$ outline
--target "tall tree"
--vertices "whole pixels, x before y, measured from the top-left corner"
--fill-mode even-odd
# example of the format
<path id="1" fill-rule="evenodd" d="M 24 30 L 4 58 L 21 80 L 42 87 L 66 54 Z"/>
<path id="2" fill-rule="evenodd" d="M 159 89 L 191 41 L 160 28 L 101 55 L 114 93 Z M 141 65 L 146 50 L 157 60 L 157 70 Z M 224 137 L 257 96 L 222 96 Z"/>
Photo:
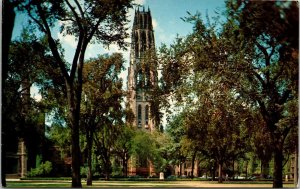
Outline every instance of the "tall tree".
<path id="1" fill-rule="evenodd" d="M 166 127 L 166 135 L 169 136 L 169 137 L 171 141 L 169 147 L 168 145 L 169 151 L 169 157 L 168 159 L 170 164 L 173 165 L 179 165 L 180 169 L 180 171 L 179 175 L 181 176 L 181 164 L 186 158 L 186 154 L 183 153 L 182 148 L 182 141 L 184 137 L 186 134 L 184 127 L 184 114 L 182 113 L 177 114 L 179 115 L 173 115 L 170 119 L 167 126 Z"/>
<path id="2" fill-rule="evenodd" d="M 196 104 L 190 103 L 190 108 L 187 110 L 185 118 L 185 124 L 188 136 L 198 148 L 200 152 L 208 158 L 214 158 L 218 164 L 219 182 L 222 182 L 223 172 L 223 167 L 226 162 L 233 159 L 233 157 L 243 156 L 246 150 L 247 134 L 245 131 L 244 119 L 245 121 L 247 117 L 246 108 L 241 99 L 236 98 L 236 94 L 229 90 L 227 85 L 217 82 L 218 78 L 213 79 L 206 81 L 203 80 L 195 82 L 198 90 L 198 95 L 193 97 L 198 97 Z M 202 78 L 208 79 L 203 73 Z M 193 100 L 195 103 L 196 99 Z"/>
<path id="3" fill-rule="evenodd" d="M 12 1 L 8 0 L 7 1 L 3 1 L 2 8 L 3 13 L 2 16 L 3 17 L 2 22 L 2 43 L 1 41 L 2 49 L 2 78 L 1 83 L 3 88 L 6 88 L 6 81 L 8 77 L 8 56 L 12 35 L 16 13 L 15 13 L 14 9 L 18 4 L 17 2 L 13 3 Z M 2 124 L 4 127 L 3 126 L 1 131 L 2 141 L 2 146 L 1 161 L 2 165 L 7 165 L 6 164 L 6 152 L 7 148 L 6 145 L 8 144 L 6 138 L 7 140 L 7 131 L 3 128 L 6 127 Z M 6 187 L 6 180 L 5 178 L 6 170 L 5 166 L 1 169 L 1 180 L 2 186 Z M 3 104 L 2 109 L 2 114 L 4 118 L 8 118 L 4 109 L 9 108 L 5 106 L 7 104 Z M 2 122 L 2 123 L 6 123 L 3 120 L 2 118 Z M 2 97 L 2 102 L 4 101 Z"/>
<path id="4" fill-rule="evenodd" d="M 241 2 L 229 1 L 227 4 L 229 9 L 228 13 L 230 22 L 226 26 L 228 30 L 227 36 L 231 36 L 232 41 L 231 46 L 241 47 L 233 49 L 233 64 L 243 69 L 239 74 L 235 74 L 240 77 L 240 81 L 245 81 L 247 84 L 238 88 L 239 92 L 246 98 L 256 103 L 270 133 L 273 147 L 274 157 L 274 174 L 273 187 L 282 187 L 283 155 L 284 145 L 289 142 L 286 138 L 296 125 L 295 123 L 285 124 L 281 124 L 283 120 L 287 119 L 290 115 L 286 113 L 290 103 L 298 98 L 298 59 L 299 19 L 299 8 L 297 2 L 257 2 L 247 1 Z M 237 84 L 241 82 L 236 82 L 235 86 L 237 89 Z M 234 21 L 237 25 L 233 24 Z"/>
<path id="5" fill-rule="evenodd" d="M 123 96 L 122 85 L 122 81 L 119 77 L 120 72 L 123 68 L 124 61 L 121 54 L 115 53 L 116 54 L 99 56 L 97 59 L 92 59 L 86 62 L 83 72 L 83 86 L 84 100 L 82 108 L 82 116 L 81 122 L 83 126 L 83 131 L 86 135 L 87 149 L 87 162 L 88 166 L 87 185 L 92 185 L 92 153 L 93 141 L 95 132 L 101 132 L 101 128 L 108 123 L 105 120 L 108 118 L 112 119 L 121 120 L 122 116 L 121 100 Z M 108 140 L 110 136 L 108 136 L 103 139 Z M 110 125 L 106 128 L 110 130 Z M 115 111 L 115 114 L 114 114 L 110 111 Z M 111 117 L 112 114 L 116 117 Z"/>
<path id="6" fill-rule="evenodd" d="M 251 138 L 251 143 L 253 151 L 257 157 L 258 157 L 261 162 L 261 177 L 264 178 L 267 176 L 267 168 L 271 159 L 272 159 L 273 153 L 273 147 L 269 130 L 267 128 L 265 122 L 264 122 L 262 117 L 259 112 L 258 113 L 256 109 L 254 110 L 256 113 L 253 112 L 253 118 L 246 121 L 251 122 L 247 128 L 249 133 L 249 135 Z M 263 142 L 260 141 L 265 141 Z"/>
<path id="7" fill-rule="evenodd" d="M 247 1 L 228 1 L 226 14 L 227 18 L 224 23 L 217 22 L 204 24 L 199 14 L 189 16 L 186 21 L 193 23 L 194 27 L 194 31 L 184 39 L 178 39 L 175 44 L 171 46 L 170 50 L 162 49 L 162 61 L 166 62 L 164 70 L 171 69 L 173 74 L 165 77 L 169 84 L 176 87 L 179 92 L 176 94 L 181 94 L 183 81 L 196 71 L 202 71 L 218 79 L 236 93 L 236 97 L 242 98 L 245 104 L 259 110 L 270 133 L 273 146 L 274 160 L 274 176 L 273 187 L 282 187 L 282 177 L 283 145 L 290 142 L 285 139 L 296 124 L 281 124 L 281 121 L 289 117 L 287 109 L 291 101 L 297 100 L 298 94 L 298 16 L 298 4 L 295 2 L 269 2 Z"/>
<path id="8" fill-rule="evenodd" d="M 71 128 L 72 148 L 72 187 L 81 187 L 80 170 L 80 158 L 79 135 L 79 121 L 82 90 L 82 73 L 86 50 L 89 43 L 94 42 L 100 42 L 106 45 L 115 42 L 121 47 L 125 47 L 124 39 L 128 36 L 125 26 L 127 22 L 126 16 L 128 9 L 132 7 L 131 0 L 126 0 L 118 2 L 112 1 L 100 0 L 96 2 L 92 1 L 65 0 L 55 1 L 49 0 L 41 1 L 31 0 L 23 3 L 22 8 L 43 33 L 47 36 L 47 40 L 52 53 L 56 61 L 60 68 L 61 74 L 63 76 L 65 85 L 67 90 L 68 113 L 68 124 Z M 68 70 L 67 65 L 63 58 L 62 53 L 59 49 L 59 41 L 54 38 L 53 30 L 50 29 L 59 21 L 62 23 L 61 30 L 65 35 L 67 34 L 74 35 L 77 39 L 77 44 L 70 70 Z"/>
<path id="9" fill-rule="evenodd" d="M 47 108 L 44 104 L 41 99 L 36 100 L 30 97 L 30 90 L 33 85 L 38 86 L 45 86 L 49 79 L 49 75 L 45 73 L 42 65 L 44 64 L 54 72 L 55 68 L 50 66 L 53 65 L 53 59 L 51 55 L 49 55 L 49 51 L 43 37 L 38 38 L 31 33 L 30 29 L 26 28 L 21 34 L 20 38 L 11 42 L 8 57 L 8 61 L 6 67 L 7 74 L 3 88 L 5 92 L 2 97 L 3 97 L 3 125 L 2 130 L 5 136 L 3 141 L 5 145 L 15 145 L 18 140 L 23 140 L 27 146 L 28 168 L 31 168 L 35 166 L 35 159 L 38 153 L 42 153 L 42 145 L 45 141 L 44 135 L 45 127 L 44 123 L 45 113 Z M 15 147 L 11 147 L 8 149 L 14 149 Z M 10 136 L 7 139 L 6 136 Z M 5 155 L 3 158 L 6 159 Z"/>
<path id="10" fill-rule="evenodd" d="M 126 125 L 120 128 L 120 132 L 119 134 L 113 150 L 115 151 L 113 153 L 117 155 L 122 161 L 122 170 L 123 176 L 127 177 L 128 171 L 128 162 L 133 152 L 132 151 L 132 146 L 134 142 L 133 139 L 134 139 L 135 131 L 133 127 L 129 125 Z"/>

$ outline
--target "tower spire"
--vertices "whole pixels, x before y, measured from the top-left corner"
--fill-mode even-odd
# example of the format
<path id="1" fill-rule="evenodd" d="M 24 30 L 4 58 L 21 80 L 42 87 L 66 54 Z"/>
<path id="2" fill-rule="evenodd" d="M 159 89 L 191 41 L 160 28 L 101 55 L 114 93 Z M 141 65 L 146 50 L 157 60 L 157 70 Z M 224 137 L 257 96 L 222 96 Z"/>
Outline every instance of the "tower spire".
<path id="1" fill-rule="evenodd" d="M 143 5 L 143 12 L 136 11 L 132 31 L 132 40 L 130 52 L 130 64 L 128 76 L 128 82 L 127 82 L 129 93 L 132 93 L 127 98 L 129 102 L 129 105 L 133 111 L 137 115 L 134 123 L 138 128 L 149 129 L 151 130 L 155 128 L 155 124 L 146 111 L 150 113 L 150 102 L 148 96 L 145 91 L 147 91 L 152 86 L 156 85 L 157 79 L 157 71 L 154 67 L 146 65 L 147 69 L 143 66 L 143 62 L 151 62 L 145 59 L 147 53 L 155 49 L 154 34 L 152 23 L 152 20 L 149 9 L 150 11 L 149 5 L 145 12 L 145 8 Z M 139 106 L 143 110 L 139 111 Z"/>
<path id="2" fill-rule="evenodd" d="M 151 96 L 149 92 L 151 90 L 157 85 L 157 65 L 152 63 L 155 56 L 155 51 L 154 32 L 152 28 L 152 24 L 149 6 L 147 11 L 145 13 L 145 8 L 143 5 L 143 9 L 140 13 L 138 6 L 138 11 L 135 12 L 134 22 L 132 30 L 132 40 L 130 52 L 130 62 L 128 70 L 127 90 L 127 105 L 132 111 L 134 115 L 134 120 L 127 120 L 129 124 L 134 126 L 138 129 L 151 132 L 156 129 L 156 124 L 155 119 L 151 116 L 151 112 L 156 111 L 154 106 L 152 108 L 151 100 Z M 150 165 L 144 164 L 136 164 L 134 159 L 131 164 L 132 166 L 130 174 L 134 174 L 145 175 L 149 174 L 149 171 L 143 171 L 146 170 L 150 170 L 150 174 L 153 174 L 155 170 L 154 169 L 152 163 Z M 147 158 L 145 159 L 141 159 L 138 161 L 144 162 L 148 162 Z"/>

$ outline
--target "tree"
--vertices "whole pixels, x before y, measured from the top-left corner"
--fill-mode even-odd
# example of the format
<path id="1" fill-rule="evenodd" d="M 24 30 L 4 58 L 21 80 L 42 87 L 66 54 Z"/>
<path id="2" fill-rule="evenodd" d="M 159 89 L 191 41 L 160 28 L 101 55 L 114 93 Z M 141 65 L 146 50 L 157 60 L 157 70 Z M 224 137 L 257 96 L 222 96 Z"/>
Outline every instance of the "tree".
<path id="1" fill-rule="evenodd" d="M 256 112 L 255 114 L 253 111 L 252 115 L 253 113 L 252 119 L 251 119 L 247 121 L 252 123 L 248 125 L 250 126 L 248 128 L 249 135 L 251 138 L 251 143 L 254 154 L 258 157 L 261 162 L 261 177 L 264 178 L 267 176 L 266 173 L 266 169 L 269 164 L 270 160 L 272 159 L 273 151 L 272 143 L 270 134 L 263 119 L 260 114 Z"/>
<path id="2" fill-rule="evenodd" d="M 166 160 L 163 156 L 165 152 L 166 149 L 163 148 L 163 144 L 165 141 L 165 139 L 162 133 L 154 131 L 152 132 L 146 132 L 142 130 L 136 128 L 135 133 L 135 134 L 132 141 L 132 155 L 136 156 L 137 162 L 136 162 L 140 167 L 144 167 L 147 163 L 148 166 L 151 161 L 156 171 L 164 171 L 166 166 Z"/>
<path id="3" fill-rule="evenodd" d="M 283 147 L 287 142 L 286 137 L 296 125 L 294 124 L 281 124 L 281 121 L 289 117 L 287 109 L 288 104 L 292 101 L 297 100 L 298 92 L 297 88 L 298 84 L 298 69 L 293 69 L 298 67 L 298 6 L 296 2 L 268 2 L 246 1 L 228 1 L 226 13 L 227 19 L 224 23 L 216 22 L 212 23 L 208 20 L 207 24 L 204 24 L 199 14 L 191 15 L 183 20 L 193 23 L 194 26 L 193 33 L 184 38 L 179 38 L 174 45 L 171 46 L 170 50 L 162 49 L 162 53 L 161 58 L 164 63 L 165 70 L 172 68 L 172 72 L 177 74 L 166 80 L 173 86 L 182 90 L 182 82 L 191 74 L 195 74 L 195 71 L 201 71 L 207 73 L 206 77 L 213 76 L 230 89 L 235 92 L 236 96 L 242 99 L 247 106 L 258 109 L 271 135 L 274 157 L 274 176 L 273 187 L 282 187 L 282 175 Z"/>
<path id="4" fill-rule="evenodd" d="M 135 131 L 133 127 L 129 125 L 124 125 L 126 126 L 122 126 L 116 142 L 114 148 L 114 152 L 112 152 L 122 159 L 122 168 L 123 176 L 127 177 L 128 169 L 128 162 L 130 158 L 133 153 L 132 150 L 132 146 L 134 142 L 133 140 L 135 133 Z"/>
<path id="5" fill-rule="evenodd" d="M 284 3 L 286 2 L 256 2 L 246 1 L 242 3 L 236 2 L 228 2 L 229 14 L 229 20 L 235 20 L 238 24 L 238 28 L 234 29 L 234 25 L 230 23 L 230 29 L 227 34 L 231 36 L 235 46 L 242 47 L 243 50 L 237 49 L 233 52 L 234 56 L 234 63 L 245 67 L 245 69 L 237 76 L 244 78 L 239 81 L 246 81 L 247 85 L 241 86 L 239 91 L 247 99 L 251 100 L 258 105 L 261 114 L 271 135 L 274 157 L 274 174 L 273 187 L 282 187 L 283 150 L 284 146 L 288 141 L 285 139 L 297 124 L 281 124 L 282 121 L 290 117 L 287 113 L 286 109 L 290 102 L 296 100 L 298 96 L 298 69 L 293 69 L 298 67 L 298 29 L 299 21 L 298 4 L 294 2 Z"/>
<path id="6" fill-rule="evenodd" d="M 2 3 L 3 7 L 2 6 L 3 15 L 2 26 L 6 26 L 7 27 L 2 27 L 3 29 L 2 33 L 3 31 L 2 37 L 3 39 L 1 43 L 2 45 L 2 78 L 2 82 L 1 82 L 3 89 L 7 89 L 7 81 L 6 81 L 8 77 L 8 59 L 9 49 L 11 41 L 14 24 L 14 22 L 16 14 L 14 10 L 17 4 L 10 1 L 6 1 Z M 9 149 L 6 145 L 12 143 L 7 141 L 10 137 L 6 136 L 12 132 L 5 129 L 8 129 L 7 125 L 3 124 L 2 125 L 1 135 L 2 137 L 2 143 L 1 164 L 6 166 L 6 153 L 7 149 Z M 6 99 L 2 98 L 2 102 L 4 101 L 2 108 L 2 114 L 4 118 L 5 119 L 2 119 L 2 123 L 9 123 L 7 122 L 3 122 L 3 120 L 8 119 L 9 119 L 6 111 L 9 107 L 5 102 Z M 1 182 L 3 187 L 7 186 L 6 185 L 6 181 L 5 177 L 6 173 L 6 169 L 5 166 L 1 169 Z"/>
<path id="7" fill-rule="evenodd" d="M 184 128 L 184 113 L 180 113 L 172 116 L 167 126 L 166 127 L 166 133 L 168 137 L 169 137 L 171 141 L 169 144 L 168 148 L 169 154 L 168 156 L 169 164 L 173 165 L 177 163 L 180 167 L 180 171 L 179 175 L 181 176 L 182 175 L 181 170 L 181 165 L 185 160 L 187 155 L 186 151 L 182 150 L 184 142 L 182 142 L 182 141 L 186 135 L 186 132 Z"/>
<path id="8" fill-rule="evenodd" d="M 246 150 L 247 134 L 245 131 L 245 126 L 244 121 L 247 117 L 246 111 L 247 107 L 243 106 L 243 101 L 235 97 L 236 95 L 221 83 L 215 82 L 219 80 L 217 78 L 214 80 L 212 79 L 207 81 L 195 82 L 200 84 L 194 84 L 199 91 L 196 96 L 198 101 L 194 104 L 190 104 L 190 109 L 187 110 L 185 118 L 185 124 L 187 132 L 187 136 L 193 141 L 193 144 L 197 146 L 200 152 L 208 158 L 214 158 L 218 164 L 219 182 L 222 182 L 222 168 L 226 162 L 233 159 L 233 157 L 242 157 Z M 202 85 L 201 89 L 199 85 Z"/>
<path id="9" fill-rule="evenodd" d="M 40 31 L 46 35 L 49 46 L 64 79 L 64 83 L 66 87 L 68 107 L 68 122 L 67 122 L 71 129 L 72 147 L 72 187 L 81 187 L 80 170 L 80 158 L 79 135 L 79 121 L 82 90 L 82 72 L 84 64 L 85 54 L 88 44 L 92 42 L 100 42 L 107 45 L 115 41 L 120 47 L 124 47 L 124 40 L 127 36 L 125 25 L 126 21 L 126 14 L 132 5 L 131 0 L 119 2 L 109 1 L 99 1 L 95 2 L 87 1 L 82 2 L 75 0 L 71 2 L 69 0 L 61 1 L 37 1 L 33 0 L 22 3 L 21 7 L 38 27 Z M 67 34 L 74 35 L 77 39 L 77 44 L 70 70 L 67 69 L 67 65 L 63 58 L 62 53 L 58 47 L 59 41 L 54 39 L 53 34 L 51 29 L 58 21 L 62 22 L 61 30 L 65 35 Z"/>
<path id="10" fill-rule="evenodd" d="M 15 153 L 15 149 L 18 145 L 18 140 L 24 141 L 27 148 L 27 156 L 28 168 L 35 167 L 36 155 L 43 155 L 44 159 L 45 146 L 48 142 L 44 135 L 45 129 L 45 114 L 48 110 L 48 107 L 44 104 L 43 99 L 33 99 L 30 95 L 30 88 L 33 86 L 45 86 L 49 79 L 49 75 L 45 73 L 41 65 L 46 64 L 55 73 L 55 67 L 51 67 L 53 64 L 52 56 L 48 55 L 49 51 L 42 35 L 40 38 L 32 34 L 30 28 L 25 28 L 22 32 L 20 38 L 11 42 L 8 57 L 8 61 L 6 67 L 7 74 L 3 88 L 5 92 L 3 96 L 3 128 L 5 148 L 10 147 L 6 150 L 12 150 L 11 152 Z M 4 159 L 6 158 L 4 153 Z"/>
<path id="11" fill-rule="evenodd" d="M 100 56 L 96 59 L 92 59 L 86 62 L 83 72 L 83 86 L 84 100 L 82 108 L 82 115 L 83 119 L 81 121 L 83 130 L 86 135 L 87 148 L 86 146 L 87 154 L 88 173 L 87 178 L 87 185 L 92 185 L 92 151 L 94 136 L 95 132 L 106 132 L 102 129 L 106 126 L 108 130 L 116 131 L 111 127 L 114 121 L 121 123 L 121 118 L 123 117 L 121 105 L 121 101 L 123 96 L 122 85 L 122 80 L 118 77 L 123 67 L 124 61 L 121 54 L 116 53 L 109 56 L 107 55 Z M 111 135 L 103 137 L 102 141 L 97 141 L 98 148 L 105 148 L 106 146 L 104 140 L 110 140 Z M 109 144 L 108 151 L 111 147 Z M 107 123 L 109 119 L 110 123 Z M 120 127 L 115 125 L 114 127 Z"/>

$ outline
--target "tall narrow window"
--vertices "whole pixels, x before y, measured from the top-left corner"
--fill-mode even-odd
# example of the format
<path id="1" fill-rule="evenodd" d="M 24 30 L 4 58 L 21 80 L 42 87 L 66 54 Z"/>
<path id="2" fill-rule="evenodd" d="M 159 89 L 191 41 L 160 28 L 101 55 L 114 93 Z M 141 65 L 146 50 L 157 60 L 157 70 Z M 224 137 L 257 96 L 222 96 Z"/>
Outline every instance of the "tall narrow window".
<path id="1" fill-rule="evenodd" d="M 149 114 L 149 107 L 147 104 L 145 107 L 145 116 L 146 124 L 148 124 Z"/>
<path id="2" fill-rule="evenodd" d="M 150 72 L 149 68 L 147 68 L 145 74 L 145 78 L 146 76 L 145 81 L 146 79 L 145 84 L 148 88 L 149 87 L 151 86 L 150 76 Z"/>
<path id="3" fill-rule="evenodd" d="M 138 105 L 138 127 L 141 127 L 142 111 L 141 105 Z"/>
<path id="4" fill-rule="evenodd" d="M 142 87 L 143 85 L 143 75 L 142 71 L 139 71 L 137 75 L 137 85 L 138 87 Z"/>

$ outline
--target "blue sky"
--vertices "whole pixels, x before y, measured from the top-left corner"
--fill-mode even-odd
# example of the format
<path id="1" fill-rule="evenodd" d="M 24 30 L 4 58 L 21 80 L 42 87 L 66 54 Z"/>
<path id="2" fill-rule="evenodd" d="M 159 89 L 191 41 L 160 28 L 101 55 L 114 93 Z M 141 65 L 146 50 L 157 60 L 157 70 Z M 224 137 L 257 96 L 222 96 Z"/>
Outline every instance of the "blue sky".
<path id="1" fill-rule="evenodd" d="M 146 10 L 150 8 L 153 21 L 154 32 L 157 50 L 161 45 L 163 43 L 170 45 L 174 41 L 177 34 L 180 36 L 184 36 L 191 32 L 192 32 L 192 24 L 183 22 L 180 18 L 188 16 L 187 11 L 194 15 L 198 10 L 201 14 L 203 19 L 206 20 L 206 12 L 211 17 L 216 16 L 216 11 L 220 13 L 225 8 L 225 4 L 223 0 L 135 0 L 135 3 L 139 4 L 144 6 Z M 88 46 L 86 53 L 86 59 L 96 57 L 100 54 L 118 52 L 122 53 L 126 62 L 125 66 L 126 70 L 121 73 L 121 77 L 123 78 L 124 82 L 124 90 L 126 86 L 127 72 L 129 57 L 129 51 L 120 51 L 116 45 L 111 45 L 109 49 L 105 48 L 100 44 L 93 44 Z M 54 30 L 54 36 L 61 40 L 63 48 L 65 49 L 65 59 L 70 63 L 73 57 L 76 45 L 76 42 L 74 36 L 63 36 L 57 31 L 59 30 Z M 18 37 L 22 29 L 26 22 L 26 17 L 23 15 L 19 15 L 17 14 L 13 36 L 14 38 Z M 129 14 L 129 18 L 131 21 L 128 27 L 130 28 L 128 32 L 131 32 L 132 22 L 134 14 L 134 9 L 132 9 Z M 130 42 L 130 37 L 125 41 Z"/>
<path id="2" fill-rule="evenodd" d="M 150 7 L 151 12 L 154 22 L 155 35 L 156 39 L 156 44 L 158 47 L 162 43 L 170 44 L 173 41 L 177 34 L 184 36 L 192 31 L 192 26 L 190 23 L 186 23 L 179 18 L 188 16 L 187 12 L 188 10 L 191 14 L 195 14 L 198 10 L 204 19 L 205 19 L 207 11 L 209 16 L 216 16 L 215 11 L 223 9 L 224 10 L 225 5 L 224 1 L 220 0 L 144 0 L 140 2 L 142 2 L 146 8 Z"/>
<path id="3" fill-rule="evenodd" d="M 150 8 L 153 21 L 155 39 L 155 43 L 158 50 L 162 43 L 169 45 L 174 41 L 177 34 L 180 36 L 184 36 L 192 32 L 192 24 L 183 22 L 180 18 L 188 16 L 187 11 L 194 15 L 198 10 L 201 14 L 203 19 L 206 20 L 206 12 L 211 17 L 216 16 L 215 11 L 220 12 L 225 9 L 225 4 L 223 0 L 135 0 L 135 3 L 143 5 L 146 9 Z M 116 45 L 111 45 L 109 50 L 105 48 L 100 44 L 91 44 L 86 51 L 86 59 L 96 57 L 100 54 L 117 52 L 121 52 L 126 60 L 125 67 L 126 69 L 120 74 L 123 79 L 123 88 L 126 89 L 129 60 L 129 51 L 120 51 Z M 63 36 L 55 30 L 54 36 L 62 42 L 62 45 L 65 50 L 65 59 L 69 62 L 71 62 L 75 50 L 76 44 L 74 37 L 70 36 Z M 13 37 L 16 38 L 20 35 L 23 26 L 26 26 L 26 16 L 24 15 L 17 14 L 13 33 Z M 41 96 L 36 87 L 31 87 L 31 96 L 37 100 L 41 100 Z M 134 15 L 134 9 L 131 9 L 129 16 L 130 22 L 128 27 L 130 28 L 128 32 L 131 32 L 132 23 Z M 47 116 L 47 122 L 50 126 L 51 117 Z M 130 37 L 125 41 L 130 42 Z M 164 117 L 164 123 L 166 122 Z"/>
<path id="4" fill-rule="evenodd" d="M 187 16 L 187 11 L 193 14 L 199 11 L 202 15 L 204 19 L 207 11 L 209 16 L 216 16 L 215 11 L 222 12 L 219 10 L 224 10 L 225 4 L 223 0 L 135 0 L 135 2 L 139 4 L 144 5 L 146 9 L 150 8 L 152 16 L 155 33 L 156 47 L 160 47 L 161 43 L 169 44 L 173 42 L 177 34 L 180 36 L 184 36 L 192 31 L 192 25 L 181 20 L 180 18 Z M 54 36 L 55 36 L 61 40 L 66 51 L 66 58 L 69 62 L 73 55 L 74 47 L 76 46 L 76 42 L 72 36 L 68 36 L 64 37 L 57 32 Z M 87 58 L 94 57 L 101 53 L 111 53 L 118 50 L 117 46 L 112 45 L 110 49 L 106 49 L 100 45 L 90 45 L 90 48 L 88 48 L 86 55 Z M 26 17 L 22 15 L 18 15 L 16 19 L 15 24 L 14 32 L 13 36 L 16 37 L 20 34 L 21 29 L 26 21 Z M 134 9 L 130 13 L 129 18 L 133 19 Z M 128 25 L 131 29 L 132 22 Z M 130 43 L 130 38 L 126 40 Z"/>

